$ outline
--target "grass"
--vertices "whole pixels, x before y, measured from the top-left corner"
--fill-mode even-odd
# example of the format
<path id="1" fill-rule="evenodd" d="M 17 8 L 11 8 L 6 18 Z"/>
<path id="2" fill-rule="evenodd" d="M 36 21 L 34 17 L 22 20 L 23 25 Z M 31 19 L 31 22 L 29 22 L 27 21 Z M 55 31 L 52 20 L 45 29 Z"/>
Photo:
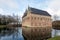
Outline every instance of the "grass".
<path id="1" fill-rule="evenodd" d="M 54 37 L 47 40 L 60 40 L 60 36 L 58 36 Z"/>

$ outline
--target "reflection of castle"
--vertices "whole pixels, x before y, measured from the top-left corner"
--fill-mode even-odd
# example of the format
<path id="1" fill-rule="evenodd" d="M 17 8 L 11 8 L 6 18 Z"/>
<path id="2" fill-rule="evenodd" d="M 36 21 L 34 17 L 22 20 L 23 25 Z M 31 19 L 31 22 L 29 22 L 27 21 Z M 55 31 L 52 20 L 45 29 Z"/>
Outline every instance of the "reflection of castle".
<path id="1" fill-rule="evenodd" d="M 28 39 L 25 40 L 38 40 L 42 39 L 42 40 L 46 38 L 46 39 L 50 37 L 51 37 L 51 33 L 52 23 L 51 16 L 52 15 L 48 14 L 48 12 L 41 10 L 29 7 L 28 6 L 28 10 L 26 10 L 22 18 L 22 29 L 24 37 Z"/>

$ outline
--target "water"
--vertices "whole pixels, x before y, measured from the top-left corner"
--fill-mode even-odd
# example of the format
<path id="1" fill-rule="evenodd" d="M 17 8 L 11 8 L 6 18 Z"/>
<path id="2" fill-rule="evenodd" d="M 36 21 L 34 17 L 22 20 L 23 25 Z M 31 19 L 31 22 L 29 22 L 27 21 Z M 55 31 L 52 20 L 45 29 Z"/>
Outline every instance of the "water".
<path id="1" fill-rule="evenodd" d="M 56 36 L 60 36 L 60 30 L 52 29 L 52 37 Z"/>
<path id="2" fill-rule="evenodd" d="M 0 40 L 24 40 L 23 36 L 22 35 L 22 28 L 20 28 L 22 27 L 18 28 L 18 32 L 14 33 L 11 33 L 13 34 L 6 36 L 8 35 L 2 36 L 0 36 Z"/>
<path id="3" fill-rule="evenodd" d="M 23 36 L 22 35 L 22 28 L 20 27 L 19 26 L 18 31 L 19 32 L 13 33 L 10 35 L 0 36 L 0 40 L 24 40 Z M 52 35 L 52 37 L 57 36 L 59 36 L 60 34 L 60 30 L 58 30 L 52 29 L 52 33 L 51 31 Z"/>

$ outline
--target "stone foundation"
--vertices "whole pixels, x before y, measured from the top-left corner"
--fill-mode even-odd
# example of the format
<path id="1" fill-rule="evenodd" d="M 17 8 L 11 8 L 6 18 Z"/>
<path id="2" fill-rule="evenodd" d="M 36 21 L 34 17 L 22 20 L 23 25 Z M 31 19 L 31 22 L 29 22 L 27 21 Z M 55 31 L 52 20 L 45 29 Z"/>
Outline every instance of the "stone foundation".
<path id="1" fill-rule="evenodd" d="M 52 32 L 51 27 L 22 27 L 22 35 L 24 36 L 25 40 L 48 40 L 46 39 L 51 38 L 51 30 Z"/>

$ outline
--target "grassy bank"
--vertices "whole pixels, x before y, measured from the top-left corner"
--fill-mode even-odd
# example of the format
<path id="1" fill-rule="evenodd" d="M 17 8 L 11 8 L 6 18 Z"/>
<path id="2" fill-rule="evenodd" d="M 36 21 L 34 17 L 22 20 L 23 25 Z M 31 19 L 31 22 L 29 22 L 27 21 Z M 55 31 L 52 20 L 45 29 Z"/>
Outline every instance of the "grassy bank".
<path id="1" fill-rule="evenodd" d="M 54 37 L 47 40 L 60 40 L 60 36 L 58 36 Z"/>

